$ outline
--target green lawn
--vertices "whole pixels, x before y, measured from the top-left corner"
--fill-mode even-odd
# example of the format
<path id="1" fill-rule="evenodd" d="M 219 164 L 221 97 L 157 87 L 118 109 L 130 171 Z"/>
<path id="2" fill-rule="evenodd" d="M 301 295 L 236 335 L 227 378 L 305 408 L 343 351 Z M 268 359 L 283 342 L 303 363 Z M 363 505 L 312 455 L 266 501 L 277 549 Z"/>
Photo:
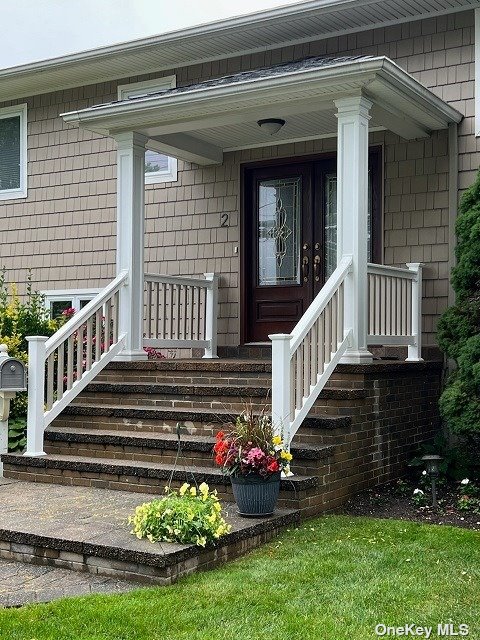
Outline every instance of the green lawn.
<path id="1" fill-rule="evenodd" d="M 310 521 L 250 555 L 216 570 L 191 576 L 174 586 L 144 589 L 118 596 L 93 596 L 61 600 L 50 604 L 0 611 L 0 640 L 128 640 L 367 640 L 376 638 L 374 627 L 379 623 L 395 626 L 411 623 L 436 627 L 431 637 L 437 639 L 436 628 L 439 621 L 470 624 L 469 639 L 480 640 L 480 534 L 472 531 L 406 522 L 332 516 Z"/>

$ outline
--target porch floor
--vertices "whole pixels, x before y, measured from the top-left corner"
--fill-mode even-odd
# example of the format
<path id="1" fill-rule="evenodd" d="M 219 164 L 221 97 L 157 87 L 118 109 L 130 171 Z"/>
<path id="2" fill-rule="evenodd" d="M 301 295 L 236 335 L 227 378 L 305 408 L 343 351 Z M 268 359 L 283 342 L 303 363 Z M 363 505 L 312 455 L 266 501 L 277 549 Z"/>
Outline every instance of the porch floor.
<path id="1" fill-rule="evenodd" d="M 2 511 L 0 536 L 0 573 L 3 582 L 0 591 L 0 607 L 95 591 L 122 591 L 140 583 L 169 584 L 181 576 L 197 570 L 209 568 L 226 560 L 239 556 L 272 538 L 284 527 L 299 522 L 298 512 L 291 510 L 278 510 L 272 518 L 250 520 L 238 517 L 234 504 L 224 504 L 224 514 L 233 529 L 217 546 L 204 549 L 189 545 L 151 543 L 131 535 L 127 519 L 136 506 L 157 496 L 87 487 L 25 482 L 5 479 L 0 481 L 0 503 Z M 43 582 L 36 568 L 31 568 L 30 576 L 32 583 L 26 593 L 16 593 L 18 586 L 28 572 L 25 566 L 7 566 L 5 560 L 85 572 L 82 578 L 70 571 L 71 579 L 63 572 L 51 576 L 50 585 L 45 571 Z M 35 577 L 39 586 L 35 590 Z"/>

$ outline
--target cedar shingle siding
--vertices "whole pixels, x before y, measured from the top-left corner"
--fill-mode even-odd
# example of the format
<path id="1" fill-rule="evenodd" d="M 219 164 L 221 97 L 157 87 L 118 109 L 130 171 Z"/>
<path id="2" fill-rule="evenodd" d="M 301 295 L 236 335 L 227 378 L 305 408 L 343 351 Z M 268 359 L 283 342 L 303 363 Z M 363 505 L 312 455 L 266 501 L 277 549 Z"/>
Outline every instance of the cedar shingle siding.
<path id="1" fill-rule="evenodd" d="M 17 101 L 28 103 L 28 199 L 0 202 L 0 265 L 7 267 L 7 278 L 24 284 L 28 266 L 33 269 L 33 280 L 40 289 L 99 287 L 114 276 L 115 258 L 116 153 L 113 141 L 66 124 L 57 114 L 116 99 L 116 85 L 154 78 L 155 74 L 57 92 Z M 240 246 L 239 221 L 239 168 L 240 162 L 332 150 L 336 148 L 335 138 L 228 153 L 222 166 L 202 168 L 179 162 L 178 183 L 146 186 L 147 235 L 145 239 L 147 270 L 190 275 L 213 271 L 221 273 L 219 345 L 239 344 L 239 257 L 234 248 Z M 472 182 L 479 163 L 478 143 L 474 135 L 474 12 L 468 11 L 449 16 L 409 23 L 242 57 L 162 72 L 161 76 L 176 73 L 179 86 L 222 75 L 316 55 L 387 55 L 466 116 L 459 128 L 459 187 L 463 189 Z M 449 247 L 448 242 L 448 132 L 442 131 L 425 140 L 408 142 L 389 132 L 372 132 L 370 142 L 384 145 L 384 263 L 398 265 L 409 261 L 425 263 L 423 332 L 426 346 L 434 344 L 436 321 L 447 304 Z M 229 213 L 229 228 L 220 228 L 220 213 Z"/>

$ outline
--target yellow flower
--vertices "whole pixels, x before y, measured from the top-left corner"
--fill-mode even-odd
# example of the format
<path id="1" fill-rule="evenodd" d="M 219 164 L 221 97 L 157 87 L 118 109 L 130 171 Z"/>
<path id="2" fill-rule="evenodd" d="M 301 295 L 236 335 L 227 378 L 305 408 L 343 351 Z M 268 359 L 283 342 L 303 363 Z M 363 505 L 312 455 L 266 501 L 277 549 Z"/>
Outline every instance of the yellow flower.
<path id="1" fill-rule="evenodd" d="M 191 487 L 190 490 L 190 492 L 191 496 L 195 496 L 197 495 L 197 491 L 195 487 Z"/>
<path id="2" fill-rule="evenodd" d="M 204 482 L 202 482 L 199 487 L 199 490 L 202 495 L 207 495 L 209 491 L 209 485 Z"/>
<path id="3" fill-rule="evenodd" d="M 185 482 L 181 487 L 179 490 L 179 494 L 180 496 L 184 496 L 190 486 L 189 484 Z"/>
<path id="4" fill-rule="evenodd" d="M 280 445 L 282 443 L 282 439 L 281 436 L 277 435 L 273 437 L 272 442 L 275 445 Z"/>
<path id="5" fill-rule="evenodd" d="M 205 537 L 203 536 L 197 536 L 196 543 L 199 546 L 205 547 L 207 541 Z"/>
<path id="6" fill-rule="evenodd" d="M 283 459 L 289 462 L 291 461 L 293 457 L 292 454 L 286 451 L 282 451 L 280 455 L 282 459 Z"/>
<path id="7" fill-rule="evenodd" d="M 218 512 L 222 511 L 221 510 L 221 506 L 219 502 L 215 502 L 213 505 L 213 508 Z"/>

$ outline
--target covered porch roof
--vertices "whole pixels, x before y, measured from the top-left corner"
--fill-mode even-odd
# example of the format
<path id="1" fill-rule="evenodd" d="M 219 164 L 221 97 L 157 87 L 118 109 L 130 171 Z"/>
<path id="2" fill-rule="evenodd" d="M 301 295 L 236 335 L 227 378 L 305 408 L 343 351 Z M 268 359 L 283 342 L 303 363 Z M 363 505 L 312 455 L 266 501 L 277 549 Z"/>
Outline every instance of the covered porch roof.
<path id="1" fill-rule="evenodd" d="M 125 132 L 135 132 L 147 137 L 147 148 L 198 164 L 217 164 L 223 162 L 223 153 L 234 150 L 336 135 L 337 127 L 335 100 L 346 97 L 362 95 L 372 102 L 370 129 L 389 129 L 404 138 L 411 139 L 428 136 L 432 131 L 447 128 L 449 124 L 461 122 L 462 114 L 434 94 L 387 57 L 347 56 L 339 58 L 313 57 L 297 62 L 239 73 L 158 93 L 151 93 L 63 114 L 65 122 L 75 123 L 93 132 L 114 137 Z M 273 138 L 258 126 L 257 121 L 266 118 L 279 118 L 285 120 L 285 125 Z"/>

